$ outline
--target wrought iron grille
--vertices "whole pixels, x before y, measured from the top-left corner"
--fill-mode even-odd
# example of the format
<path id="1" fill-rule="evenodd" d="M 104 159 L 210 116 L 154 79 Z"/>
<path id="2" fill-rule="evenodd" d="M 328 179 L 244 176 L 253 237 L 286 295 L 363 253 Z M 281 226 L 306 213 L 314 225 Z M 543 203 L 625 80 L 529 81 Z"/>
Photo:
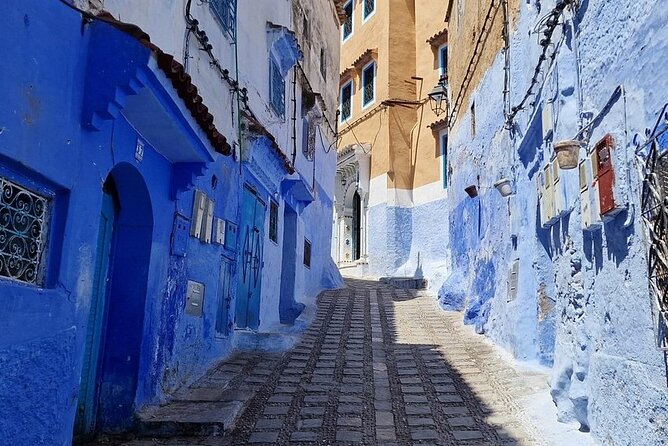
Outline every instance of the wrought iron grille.
<path id="1" fill-rule="evenodd" d="M 43 271 L 44 249 L 46 245 L 47 228 L 50 199 L 37 194 L 5 178 L 0 177 L 0 276 L 25 283 L 36 285 L 43 285 Z"/>
<path id="2" fill-rule="evenodd" d="M 351 0 L 344 6 L 344 10 L 346 14 L 346 18 L 342 26 L 343 30 L 343 39 L 347 38 L 352 33 L 353 27 L 353 1 Z"/>
<path id="3" fill-rule="evenodd" d="M 271 97 L 270 99 L 272 107 L 279 116 L 283 117 L 285 113 L 285 82 L 276 62 L 271 57 L 270 64 Z"/>
<path id="4" fill-rule="evenodd" d="M 661 143 L 661 137 L 667 135 L 665 130 L 653 136 L 644 148 L 648 149 L 645 164 L 642 198 L 642 216 L 645 226 L 649 244 L 648 254 L 649 282 L 650 293 L 658 305 L 658 344 L 664 351 L 668 351 L 668 151 L 663 150 Z"/>
<path id="5" fill-rule="evenodd" d="M 374 11 L 375 7 L 375 0 L 364 0 L 364 16 L 365 18 L 369 16 Z"/>
<path id="6" fill-rule="evenodd" d="M 368 80 L 370 81 L 365 82 L 364 89 L 364 103 L 365 105 L 371 102 L 374 98 L 374 84 L 373 80 Z"/>

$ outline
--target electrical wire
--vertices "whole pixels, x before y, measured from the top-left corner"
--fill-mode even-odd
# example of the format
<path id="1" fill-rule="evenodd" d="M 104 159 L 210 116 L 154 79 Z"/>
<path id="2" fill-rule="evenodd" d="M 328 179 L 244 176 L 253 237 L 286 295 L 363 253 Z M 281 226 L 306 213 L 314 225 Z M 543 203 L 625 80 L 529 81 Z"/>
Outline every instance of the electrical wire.
<path id="1" fill-rule="evenodd" d="M 506 119 L 506 128 L 509 129 L 513 128 L 513 122 L 518 113 L 527 107 L 527 103 L 531 97 L 536 95 L 535 89 L 539 84 L 539 78 L 542 68 L 544 62 L 549 59 L 551 63 L 555 60 L 557 53 L 557 46 L 555 45 L 551 54 L 548 58 L 548 53 L 552 45 L 552 38 L 557 27 L 560 23 L 559 19 L 566 7 L 574 3 L 575 0 L 562 0 L 541 22 L 545 24 L 546 29 L 543 32 L 544 38 L 538 42 L 543 47 L 541 54 L 534 70 L 534 73 L 529 86 L 522 99 L 517 105 L 511 108 Z"/>

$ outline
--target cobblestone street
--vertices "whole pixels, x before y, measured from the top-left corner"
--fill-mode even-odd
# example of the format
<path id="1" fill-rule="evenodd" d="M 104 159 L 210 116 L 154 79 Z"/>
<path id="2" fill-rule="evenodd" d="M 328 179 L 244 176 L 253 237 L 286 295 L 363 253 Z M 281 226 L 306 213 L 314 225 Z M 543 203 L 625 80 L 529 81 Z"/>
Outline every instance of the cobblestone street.
<path id="1" fill-rule="evenodd" d="M 349 281 L 347 289 L 323 293 L 319 300 L 319 309 L 313 324 L 296 347 L 282 356 L 239 354 L 222 364 L 199 385 L 200 399 L 206 399 L 215 383 L 232 374 L 236 377 L 228 384 L 237 393 L 247 392 L 251 396 L 230 431 L 222 435 L 201 431 L 199 438 L 141 440 L 130 443 L 134 446 L 154 444 L 192 445 L 295 444 L 340 444 L 397 445 L 418 444 L 456 445 L 528 445 L 543 444 L 515 400 L 532 393 L 545 384 L 545 376 L 538 373 L 519 376 L 482 337 L 465 334 L 460 314 L 441 312 L 433 298 L 421 292 L 395 289 L 377 282 Z M 190 391 L 198 393 L 198 384 Z M 189 412 L 186 404 L 181 412 Z"/>

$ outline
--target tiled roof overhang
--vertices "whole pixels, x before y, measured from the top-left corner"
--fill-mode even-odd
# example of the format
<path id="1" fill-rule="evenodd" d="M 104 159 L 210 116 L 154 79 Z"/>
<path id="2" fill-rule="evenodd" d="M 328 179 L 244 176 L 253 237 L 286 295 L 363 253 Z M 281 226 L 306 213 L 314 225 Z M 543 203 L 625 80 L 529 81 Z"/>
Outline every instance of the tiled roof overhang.
<path id="1" fill-rule="evenodd" d="M 345 0 L 333 0 L 333 2 L 340 24 L 344 23 L 346 19 L 346 14 L 344 8 L 344 6 Z"/>
<path id="2" fill-rule="evenodd" d="M 290 174 L 294 173 L 295 171 L 294 167 L 279 145 L 274 135 L 267 130 L 257 118 L 247 111 L 243 111 L 243 116 L 248 120 L 248 131 L 255 134 L 266 137 L 270 142 L 275 153 L 281 160 L 286 171 Z"/>
<path id="3" fill-rule="evenodd" d="M 355 68 L 359 69 L 368 63 L 377 58 L 378 50 L 374 48 L 375 49 L 366 49 L 352 64 Z"/>
<path id="4" fill-rule="evenodd" d="M 163 71 L 199 126 L 204 132 L 211 145 L 217 153 L 229 156 L 232 152 L 231 148 L 225 137 L 217 129 L 214 123 L 214 118 L 198 93 L 198 89 L 192 82 L 191 76 L 187 74 L 182 64 L 171 55 L 164 52 L 157 46 L 150 41 L 150 36 L 139 27 L 135 25 L 122 22 L 116 19 L 107 11 L 102 11 L 98 17 L 115 28 L 133 37 L 153 52 L 156 57 L 159 68 Z"/>
<path id="5" fill-rule="evenodd" d="M 432 46 L 436 47 L 442 45 L 442 44 L 447 43 L 448 37 L 448 31 L 447 27 L 446 27 L 429 38 L 426 42 Z"/>
<path id="6" fill-rule="evenodd" d="M 439 131 L 447 126 L 447 122 L 448 120 L 447 115 L 446 117 L 432 123 L 427 126 L 429 128 L 434 132 L 435 132 Z"/>
<path id="7" fill-rule="evenodd" d="M 352 77 L 352 75 L 354 71 L 353 67 L 347 67 L 345 70 L 340 73 L 340 81 L 348 80 L 348 78 Z"/>

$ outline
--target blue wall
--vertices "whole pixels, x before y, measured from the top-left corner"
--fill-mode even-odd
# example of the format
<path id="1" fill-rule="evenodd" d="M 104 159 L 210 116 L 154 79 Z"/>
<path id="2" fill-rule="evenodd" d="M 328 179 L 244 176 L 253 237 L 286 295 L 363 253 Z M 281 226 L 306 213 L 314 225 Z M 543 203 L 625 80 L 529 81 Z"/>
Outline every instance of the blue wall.
<path id="1" fill-rule="evenodd" d="M 221 157 L 207 167 L 202 163 L 199 178 L 180 169 L 146 142 L 142 161 L 135 160 L 135 145 L 139 136 L 120 113 L 95 123 L 96 129 L 81 124 L 107 99 L 83 94 L 92 69 L 99 77 L 99 62 L 109 50 L 132 55 L 134 65 L 148 62 L 149 51 L 130 37 L 97 22 L 86 25 L 78 14 L 58 2 L 25 1 L 0 4 L 6 53 L 12 62 L 5 65 L 0 75 L 0 98 L 5 106 L 0 109 L 0 167 L 5 175 L 30 188 L 43 188 L 54 193 L 55 210 L 49 234 L 48 260 L 49 278 L 44 289 L 0 279 L 3 310 L 0 314 L 0 432 L 15 445 L 67 445 L 71 440 L 92 289 L 103 184 L 111 172 L 119 190 L 121 210 L 113 256 L 104 359 L 101 372 L 104 379 L 99 419 L 102 429 L 126 428 L 136 407 L 163 399 L 163 390 L 195 378 L 209 364 L 229 351 L 229 339 L 215 335 L 220 257 L 227 252 L 222 247 L 187 238 L 186 257 L 169 255 L 175 213 L 191 218 L 193 190 L 181 190 L 174 201 L 175 181 L 182 185 L 195 180 L 195 185 L 216 199 L 215 216 L 237 221 L 238 166 L 232 159 Z M 204 317 L 200 318 L 184 315 L 186 279 L 204 282 L 206 289 Z M 96 83 L 113 92 L 121 78 L 133 70 L 110 74 L 108 80 L 97 78 Z M 90 37 L 102 32 L 104 46 Z"/>

